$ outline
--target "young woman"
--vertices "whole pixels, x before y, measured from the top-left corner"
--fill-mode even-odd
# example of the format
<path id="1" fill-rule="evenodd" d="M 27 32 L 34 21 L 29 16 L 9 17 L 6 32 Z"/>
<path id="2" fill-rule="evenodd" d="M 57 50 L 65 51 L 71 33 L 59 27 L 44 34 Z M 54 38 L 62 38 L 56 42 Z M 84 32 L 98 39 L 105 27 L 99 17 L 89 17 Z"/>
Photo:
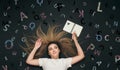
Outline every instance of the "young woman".
<path id="1" fill-rule="evenodd" d="M 67 39 L 63 41 L 63 38 L 61 43 L 61 40 L 60 41 L 54 40 L 50 41 L 49 39 L 49 43 L 47 44 L 47 48 L 48 56 L 49 54 L 50 58 L 34 58 L 35 55 L 39 48 L 41 48 L 43 44 L 44 44 L 46 43 L 42 41 L 44 40 L 40 38 L 43 38 L 41 37 L 36 41 L 33 49 L 28 56 L 26 62 L 28 64 L 38 66 L 42 66 L 43 70 L 66 70 L 74 64 L 82 60 L 85 56 L 82 49 L 77 40 L 76 34 L 74 32 L 72 35 L 72 40 L 73 40 L 76 47 L 77 53 L 77 55 L 65 58 L 60 58 L 60 53 L 62 52 L 67 55 L 65 51 L 63 47 L 62 47 L 63 45 L 63 43 L 65 48 L 65 44 L 64 43 L 65 43 L 69 44 L 69 40 L 68 42 L 64 42 L 66 41 L 70 39 Z M 66 50 L 71 50 L 70 45 L 66 45 L 66 46 L 70 46 L 66 48 L 68 49 Z M 53 29 L 53 32 L 55 28 L 52 27 L 51 33 Z M 62 38 L 58 38 L 60 39 Z M 62 51 L 63 49 L 64 51 Z"/>

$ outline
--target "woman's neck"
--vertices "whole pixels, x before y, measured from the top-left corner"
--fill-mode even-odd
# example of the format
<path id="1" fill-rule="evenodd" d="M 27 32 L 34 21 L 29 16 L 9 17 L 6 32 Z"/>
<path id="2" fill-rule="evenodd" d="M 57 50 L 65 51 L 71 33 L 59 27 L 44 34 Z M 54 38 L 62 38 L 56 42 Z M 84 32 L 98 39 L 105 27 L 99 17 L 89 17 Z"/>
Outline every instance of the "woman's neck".
<path id="1" fill-rule="evenodd" d="M 51 57 L 51 59 L 59 59 L 59 57 Z"/>

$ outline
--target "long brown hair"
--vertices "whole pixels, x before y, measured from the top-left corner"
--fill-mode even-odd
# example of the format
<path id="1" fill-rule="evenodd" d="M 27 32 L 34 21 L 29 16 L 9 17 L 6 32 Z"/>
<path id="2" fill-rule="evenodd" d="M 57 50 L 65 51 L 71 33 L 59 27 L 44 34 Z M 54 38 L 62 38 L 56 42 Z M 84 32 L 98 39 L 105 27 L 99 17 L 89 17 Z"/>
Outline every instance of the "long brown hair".
<path id="1" fill-rule="evenodd" d="M 64 31 L 59 29 L 60 26 L 58 25 L 48 25 L 48 28 L 46 34 L 42 29 L 40 24 L 36 30 L 36 32 L 34 36 L 28 36 L 25 43 L 27 47 L 25 48 L 24 46 L 23 49 L 29 54 L 31 52 L 34 47 L 35 41 L 39 38 L 43 39 L 42 40 L 42 44 L 38 51 L 36 52 L 35 56 L 42 57 L 45 52 L 47 44 L 50 42 L 55 41 L 60 43 L 61 45 L 61 50 L 62 48 L 61 52 L 67 57 L 75 56 L 77 54 L 75 48 L 74 49 L 74 44 L 71 39 L 72 38 L 66 37 L 66 34 L 68 34 Z"/>

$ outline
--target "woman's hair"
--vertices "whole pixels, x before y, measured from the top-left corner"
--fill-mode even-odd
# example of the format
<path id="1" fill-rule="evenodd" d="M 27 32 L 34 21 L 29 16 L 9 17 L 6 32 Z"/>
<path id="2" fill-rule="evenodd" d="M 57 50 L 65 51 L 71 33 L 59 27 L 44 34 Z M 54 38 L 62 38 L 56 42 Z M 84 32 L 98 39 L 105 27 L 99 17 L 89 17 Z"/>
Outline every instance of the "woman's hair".
<path id="1" fill-rule="evenodd" d="M 41 47 L 37 51 L 35 55 L 37 57 L 42 57 L 45 52 L 46 49 L 48 44 L 53 43 L 51 42 L 56 42 L 57 44 L 57 42 L 61 44 L 60 49 L 61 47 L 61 52 L 67 57 L 75 56 L 77 53 L 76 54 L 76 49 L 74 48 L 74 44 L 71 39 L 72 38 L 67 37 L 66 34 L 68 34 L 64 31 L 59 29 L 60 26 L 56 25 L 48 25 L 48 28 L 46 34 L 42 29 L 40 25 L 36 30 L 36 32 L 34 36 L 28 36 L 25 43 L 27 47 L 25 48 L 26 47 L 21 47 L 29 54 L 31 52 L 34 47 L 36 40 L 40 38 L 42 39 L 42 43 Z"/>

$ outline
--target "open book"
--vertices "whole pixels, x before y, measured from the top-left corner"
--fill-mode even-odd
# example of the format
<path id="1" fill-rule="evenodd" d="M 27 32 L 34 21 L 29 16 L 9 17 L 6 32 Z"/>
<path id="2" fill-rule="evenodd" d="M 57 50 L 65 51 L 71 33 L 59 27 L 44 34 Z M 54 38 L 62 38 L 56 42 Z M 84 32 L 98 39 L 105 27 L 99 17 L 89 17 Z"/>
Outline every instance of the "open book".
<path id="1" fill-rule="evenodd" d="M 83 28 L 83 27 L 79 25 L 74 23 L 74 22 L 67 20 L 63 28 L 63 30 L 67 32 L 72 34 L 74 31 L 76 34 L 78 38 L 79 36 L 80 35 Z"/>

